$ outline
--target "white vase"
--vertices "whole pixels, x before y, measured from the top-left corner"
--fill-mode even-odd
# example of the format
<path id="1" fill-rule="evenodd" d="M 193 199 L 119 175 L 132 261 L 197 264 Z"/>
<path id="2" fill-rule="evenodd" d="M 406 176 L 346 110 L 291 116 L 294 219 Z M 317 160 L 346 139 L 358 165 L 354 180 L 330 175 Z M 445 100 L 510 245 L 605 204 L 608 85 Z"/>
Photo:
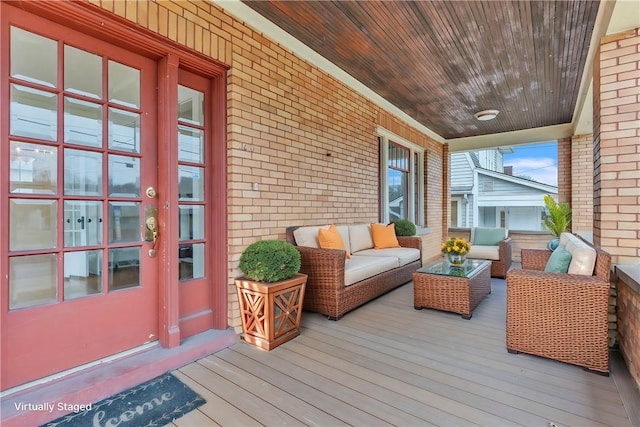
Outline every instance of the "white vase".
<path id="1" fill-rule="evenodd" d="M 450 264 L 458 266 L 464 264 L 465 260 L 466 260 L 466 255 L 459 254 L 455 254 L 450 252 L 447 254 Z"/>

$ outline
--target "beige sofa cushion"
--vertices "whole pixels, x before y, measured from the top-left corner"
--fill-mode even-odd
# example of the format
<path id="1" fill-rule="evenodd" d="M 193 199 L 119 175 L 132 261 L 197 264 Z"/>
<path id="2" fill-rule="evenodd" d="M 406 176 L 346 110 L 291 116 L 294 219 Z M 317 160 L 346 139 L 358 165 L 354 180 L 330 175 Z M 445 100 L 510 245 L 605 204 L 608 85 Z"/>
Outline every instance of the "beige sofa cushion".
<path id="1" fill-rule="evenodd" d="M 374 248 L 374 245 L 370 225 L 371 224 L 356 224 L 354 225 L 349 225 L 349 232 L 350 244 L 351 252 L 354 253 L 362 250 Z"/>
<path id="2" fill-rule="evenodd" d="M 306 226 L 297 228 L 293 233 L 295 241 L 297 246 L 303 246 L 315 248 L 320 248 L 318 237 L 318 233 L 320 228 L 327 230 L 329 229 L 330 225 L 324 225 L 322 226 Z M 349 226 L 345 225 L 338 225 L 337 229 L 340 234 L 347 252 L 351 253 L 349 230 Z"/>
<path id="3" fill-rule="evenodd" d="M 351 258 L 346 260 L 345 265 L 345 286 L 348 286 L 368 278 L 387 271 L 397 267 L 399 267 L 399 261 L 397 257 L 383 257 L 363 256 L 354 254 Z"/>
<path id="4" fill-rule="evenodd" d="M 420 250 L 413 248 L 387 248 L 385 249 L 369 249 L 360 251 L 356 254 L 363 256 L 374 257 L 393 257 L 398 258 L 399 266 L 403 266 L 420 259 Z"/>
<path id="5" fill-rule="evenodd" d="M 568 271 L 569 274 L 587 275 L 589 276 L 593 275 L 597 254 L 594 248 L 589 245 L 577 237 L 570 233 L 561 233 L 560 240 L 560 245 L 565 247 L 565 248 L 572 256 Z"/>
<path id="6" fill-rule="evenodd" d="M 330 225 L 325 225 L 323 226 L 310 226 L 300 227 L 296 229 L 293 233 L 297 246 L 302 246 L 315 248 L 319 248 L 318 234 L 318 230 L 321 228 L 328 230 Z M 340 228 L 337 229 L 340 231 Z M 344 235 L 343 240 L 344 242 Z M 346 247 L 346 241 L 345 244 Z"/>
<path id="7" fill-rule="evenodd" d="M 499 260 L 499 246 L 490 246 L 476 245 L 472 245 L 470 250 L 468 254 L 467 253 L 467 258 L 475 259 L 492 260 Z"/>

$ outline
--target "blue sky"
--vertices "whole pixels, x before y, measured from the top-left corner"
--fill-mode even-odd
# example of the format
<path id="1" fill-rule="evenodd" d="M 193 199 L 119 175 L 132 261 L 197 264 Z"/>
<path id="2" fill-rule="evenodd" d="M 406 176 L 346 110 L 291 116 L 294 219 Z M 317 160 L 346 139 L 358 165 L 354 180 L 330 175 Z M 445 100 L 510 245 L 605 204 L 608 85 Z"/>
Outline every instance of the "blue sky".
<path id="1" fill-rule="evenodd" d="M 557 141 L 546 142 L 528 145 L 521 145 L 512 147 L 516 151 L 512 154 L 505 154 L 503 158 L 504 162 L 504 166 L 513 166 L 513 176 L 525 176 L 542 183 L 550 185 L 557 186 Z"/>

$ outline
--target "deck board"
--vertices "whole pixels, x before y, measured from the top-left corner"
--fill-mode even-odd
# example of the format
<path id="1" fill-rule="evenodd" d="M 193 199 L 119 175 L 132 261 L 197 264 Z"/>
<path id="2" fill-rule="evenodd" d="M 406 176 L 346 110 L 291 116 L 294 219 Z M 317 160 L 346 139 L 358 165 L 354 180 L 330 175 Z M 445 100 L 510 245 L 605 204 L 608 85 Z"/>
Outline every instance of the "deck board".
<path id="1" fill-rule="evenodd" d="M 173 374 L 206 400 L 206 403 L 193 412 L 201 412 L 213 421 L 204 425 L 210 426 L 221 425 L 240 425 L 249 427 L 260 426 L 261 424 L 230 403 L 226 401 L 208 388 L 202 385 L 199 381 L 205 382 L 209 388 L 214 385 L 205 378 L 198 377 L 192 365 L 183 368 L 179 371 L 174 371 Z M 189 375 L 193 375 L 196 379 L 191 378 Z M 180 419 L 173 422 L 178 423 Z"/>
<path id="2" fill-rule="evenodd" d="M 298 422 L 314 425 L 344 425 L 348 423 L 365 423 L 375 421 L 370 417 L 356 417 L 352 420 L 341 420 L 330 415 L 330 411 L 321 410 L 298 397 L 308 395 L 315 399 L 326 400 L 331 397 L 304 386 L 301 382 L 279 371 L 273 365 L 278 361 L 273 361 L 268 365 L 256 361 L 240 353 L 229 350 L 220 351 L 215 357 L 209 357 L 200 361 L 203 365 L 214 370 L 221 368 L 229 371 L 240 370 L 247 372 L 253 377 L 243 379 L 237 384 L 256 393 L 262 398 L 276 407 L 289 413 L 299 413 L 304 414 L 304 419 L 299 419 Z M 327 404 L 328 408 L 332 404 L 338 406 L 340 402 L 335 399 Z M 256 391 L 256 384 L 260 385 Z"/>
<path id="3" fill-rule="evenodd" d="M 269 365 L 275 367 L 284 375 L 293 376 L 308 388 L 299 387 L 297 395 L 314 405 L 341 418 L 342 421 L 351 425 L 378 425 L 382 423 L 389 423 L 397 425 L 413 425 L 417 424 L 426 425 L 425 420 L 413 416 L 381 401 L 373 399 L 354 389 L 355 381 L 349 381 L 341 374 L 336 375 L 336 381 L 332 380 L 333 375 L 329 372 L 331 369 L 313 362 L 305 355 L 300 355 L 292 351 L 284 350 L 270 356 L 268 359 Z M 253 349 L 241 346 L 237 350 L 245 353 L 250 357 L 254 355 Z M 343 381 L 347 385 L 342 385 Z"/>
<path id="4" fill-rule="evenodd" d="M 175 374 L 208 401 L 193 413 L 175 421 L 175 425 L 226 425 L 346 425 L 363 426 L 394 425 L 528 425 L 632 426 L 613 377 L 604 377 L 564 363 L 525 354 L 509 354 L 505 347 L 505 280 L 492 279 L 493 291 L 474 312 L 471 320 L 464 320 L 459 315 L 427 309 L 414 310 L 412 283 L 407 284 L 347 314 L 337 322 L 315 313 L 303 313 L 301 335 L 269 352 L 242 342 L 180 369 Z"/>

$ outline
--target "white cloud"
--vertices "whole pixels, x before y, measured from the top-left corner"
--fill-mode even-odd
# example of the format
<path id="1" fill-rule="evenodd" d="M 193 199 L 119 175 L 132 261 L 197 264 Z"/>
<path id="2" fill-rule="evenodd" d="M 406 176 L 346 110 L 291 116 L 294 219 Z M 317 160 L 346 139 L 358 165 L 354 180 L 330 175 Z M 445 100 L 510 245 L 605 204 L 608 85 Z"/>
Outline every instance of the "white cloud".
<path id="1" fill-rule="evenodd" d="M 511 159 L 504 164 L 507 166 L 513 166 L 513 176 L 523 176 L 528 177 L 534 180 L 548 185 L 557 186 L 558 181 L 557 166 L 554 159 L 550 158 L 539 157 L 535 158 L 519 158 Z"/>

